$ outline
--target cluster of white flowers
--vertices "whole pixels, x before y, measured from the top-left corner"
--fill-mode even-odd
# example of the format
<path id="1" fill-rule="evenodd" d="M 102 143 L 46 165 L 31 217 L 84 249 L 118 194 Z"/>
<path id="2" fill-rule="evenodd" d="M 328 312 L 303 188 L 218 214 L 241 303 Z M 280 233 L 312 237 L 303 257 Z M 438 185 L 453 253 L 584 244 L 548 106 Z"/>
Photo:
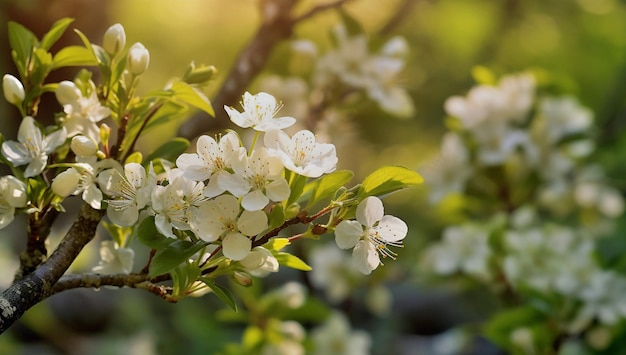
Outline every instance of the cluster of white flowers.
<path id="1" fill-rule="evenodd" d="M 424 173 L 429 186 L 431 203 L 457 203 L 461 200 L 446 199 L 454 195 L 461 198 L 463 208 L 473 216 L 471 220 L 444 228 L 442 239 L 429 247 L 423 260 L 430 270 L 441 276 L 463 274 L 487 285 L 496 292 L 504 288 L 532 298 L 540 296 L 552 300 L 550 314 L 558 315 L 559 328 L 566 333 L 577 334 L 598 323 L 604 326 L 612 326 L 626 319 L 626 304 L 621 296 L 626 289 L 626 278 L 614 271 L 602 268 L 595 254 L 595 241 L 611 228 L 611 221 L 624 212 L 624 202 L 619 190 L 608 185 L 600 167 L 584 162 L 593 151 L 594 145 L 588 133 L 592 125 L 592 113 L 571 97 L 540 96 L 530 73 L 503 77 L 497 85 L 480 85 L 472 88 L 465 97 L 456 96 L 446 100 L 445 109 L 455 120 L 443 139 L 440 156 Z M 562 220 L 575 221 L 580 217 L 590 215 L 569 226 L 563 224 Z M 477 221 L 476 214 L 486 218 Z"/>
<path id="2" fill-rule="evenodd" d="M 471 89 L 465 97 L 455 96 L 448 99 L 445 104 L 446 112 L 458 120 L 460 126 L 444 135 L 440 155 L 423 172 L 431 190 L 430 201 L 437 203 L 450 194 L 463 194 L 474 178 L 489 168 L 502 167 L 506 170 L 512 183 L 519 184 L 519 180 L 531 176 L 539 178 L 532 193 L 539 197 L 536 202 L 555 213 L 563 215 L 571 212 L 575 209 L 594 209 L 604 216 L 611 218 L 621 215 L 624 209 L 624 202 L 618 190 L 607 185 L 601 169 L 588 165 L 582 168 L 580 162 L 593 152 L 594 144 L 588 133 L 592 123 L 592 113 L 571 97 L 537 96 L 534 77 L 528 73 L 502 77 L 497 86 L 479 85 Z"/>

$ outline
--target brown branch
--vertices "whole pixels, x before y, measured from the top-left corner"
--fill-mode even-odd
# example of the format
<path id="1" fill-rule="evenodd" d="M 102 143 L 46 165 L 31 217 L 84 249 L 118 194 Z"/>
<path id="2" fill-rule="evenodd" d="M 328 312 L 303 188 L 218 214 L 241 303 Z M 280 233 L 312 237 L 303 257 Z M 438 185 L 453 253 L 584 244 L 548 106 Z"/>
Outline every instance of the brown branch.
<path id="1" fill-rule="evenodd" d="M 29 215 L 27 234 L 28 234 L 26 248 L 19 256 L 20 266 L 16 272 L 13 282 L 18 281 L 35 270 L 40 265 L 47 259 L 47 253 L 46 240 L 50 233 L 50 229 L 59 212 L 54 209 L 50 209 L 40 218 L 39 212 Z"/>
<path id="2" fill-rule="evenodd" d="M 417 4 L 419 0 L 406 0 L 401 4 L 399 5 L 393 15 L 385 24 L 380 30 L 379 33 L 382 35 L 389 35 L 405 20 L 408 15 L 410 15 L 413 8 Z"/>
<path id="3" fill-rule="evenodd" d="M 85 245 L 92 240 L 101 219 L 105 211 L 95 210 L 85 203 L 81 209 L 78 217 L 66 235 L 51 256 L 32 273 L 13 284 L 0 295 L 0 333 L 5 331 L 31 307 L 49 296 L 54 286 L 76 258 Z"/>
<path id="4" fill-rule="evenodd" d="M 250 42 L 240 53 L 218 93 L 212 103 L 216 114 L 214 119 L 209 119 L 205 113 L 199 113 L 193 116 L 181 126 L 178 135 L 191 140 L 200 135 L 209 131 L 219 131 L 228 127 L 229 121 L 228 117 L 223 109 L 223 106 L 235 106 L 239 101 L 242 95 L 254 79 L 262 70 L 265 66 L 273 49 L 278 43 L 291 37 L 295 26 L 300 22 L 324 11 L 338 7 L 350 0 L 339 0 L 332 3 L 318 5 L 299 17 L 292 17 L 292 11 L 298 0 L 265 0 L 261 2 L 262 23 Z"/>

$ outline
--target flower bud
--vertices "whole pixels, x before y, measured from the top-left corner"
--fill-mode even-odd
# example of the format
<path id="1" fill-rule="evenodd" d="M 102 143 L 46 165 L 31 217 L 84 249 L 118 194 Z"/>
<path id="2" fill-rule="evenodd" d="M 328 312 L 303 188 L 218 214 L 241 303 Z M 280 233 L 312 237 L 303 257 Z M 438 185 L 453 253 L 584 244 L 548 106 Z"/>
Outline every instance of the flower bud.
<path id="1" fill-rule="evenodd" d="M 76 169 L 71 168 L 62 172 L 54 178 L 52 182 L 51 187 L 54 193 L 62 197 L 65 197 L 75 192 L 80 180 L 80 174 Z"/>
<path id="2" fill-rule="evenodd" d="M 126 37 L 124 29 L 122 25 L 117 23 L 108 28 L 104 35 L 102 47 L 104 48 L 106 52 L 112 55 L 116 54 L 123 49 L 126 43 Z"/>
<path id="3" fill-rule="evenodd" d="M 148 68 L 149 62 L 149 51 L 145 48 L 143 44 L 137 42 L 131 46 L 128 55 L 128 67 L 130 72 L 135 75 L 139 75 L 143 73 Z"/>
<path id="4" fill-rule="evenodd" d="M 25 93 L 24 88 L 21 82 L 14 76 L 10 74 L 5 74 L 3 77 L 3 89 L 4 95 L 7 101 L 14 105 L 20 105 L 23 101 L 25 97 Z"/>
<path id="5" fill-rule="evenodd" d="M 97 153 L 98 149 L 98 145 L 92 138 L 82 135 L 77 135 L 72 138 L 70 146 L 72 151 L 79 157 L 86 157 L 93 156 Z"/>
<path id="6" fill-rule="evenodd" d="M 232 275 L 233 280 L 235 280 L 238 284 L 246 287 L 251 286 L 253 282 L 252 278 L 249 274 L 242 272 L 238 271 L 234 271 Z"/>
<path id="7" fill-rule="evenodd" d="M 55 92 L 55 95 L 58 101 L 63 105 L 72 104 L 78 101 L 78 99 L 82 96 L 80 91 L 74 82 L 70 81 L 61 81 L 59 85 Z"/>

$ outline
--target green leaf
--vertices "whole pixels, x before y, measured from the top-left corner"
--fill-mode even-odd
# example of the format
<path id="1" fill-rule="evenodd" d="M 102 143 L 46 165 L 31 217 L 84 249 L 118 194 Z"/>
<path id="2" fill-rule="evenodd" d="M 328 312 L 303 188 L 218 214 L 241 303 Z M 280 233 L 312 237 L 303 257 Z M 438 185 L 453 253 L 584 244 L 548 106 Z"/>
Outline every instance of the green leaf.
<path id="1" fill-rule="evenodd" d="M 174 161 L 181 154 L 186 151 L 189 146 L 189 141 L 184 138 L 180 137 L 176 137 L 162 145 L 155 150 L 144 158 L 144 164 L 158 158 L 162 158 L 167 160 Z"/>
<path id="2" fill-rule="evenodd" d="M 517 329 L 522 327 L 529 328 L 533 326 L 538 325 L 544 322 L 544 315 L 540 312 L 532 307 L 528 306 L 524 306 L 516 308 L 504 310 L 491 317 L 485 328 L 485 335 L 496 344 L 510 351 L 514 351 L 518 348 L 511 342 L 511 333 Z"/>
<path id="3" fill-rule="evenodd" d="M 290 244 L 290 242 L 288 238 L 273 238 L 264 245 L 265 249 L 271 250 L 278 251 Z"/>
<path id="4" fill-rule="evenodd" d="M 287 253 L 277 253 L 275 256 L 281 266 L 282 265 L 295 269 L 305 271 L 309 271 L 313 269 L 301 259 L 294 255 Z"/>
<path id="5" fill-rule="evenodd" d="M 301 198 L 304 199 L 308 199 L 307 208 L 308 210 L 316 203 L 333 196 L 338 189 L 346 184 L 354 177 L 354 173 L 345 169 L 340 171 L 336 171 L 311 182 L 305 186 L 303 194 Z"/>
<path id="6" fill-rule="evenodd" d="M 276 228 L 277 227 L 283 224 L 286 218 L 284 209 L 282 205 L 278 204 L 277 204 L 272 207 L 272 208 L 269 214 L 268 219 L 269 220 L 268 224 L 270 229 Z"/>
<path id="7" fill-rule="evenodd" d="M 125 247 L 128 239 L 132 232 L 132 227 L 126 227 L 120 226 L 103 220 L 103 226 L 105 229 L 111 236 L 116 243 L 120 246 Z"/>
<path id="8" fill-rule="evenodd" d="M 188 84 L 183 82 L 176 82 L 172 85 L 171 89 L 174 93 L 174 98 L 178 99 L 187 103 L 207 113 L 212 116 L 215 116 L 215 113 L 211 104 L 208 98 L 201 92 L 195 88 Z"/>
<path id="9" fill-rule="evenodd" d="M 29 30 L 20 24 L 12 21 L 8 22 L 9 42 L 11 47 L 15 53 L 14 58 L 16 64 L 20 63 L 23 70 L 25 71 L 26 67 L 25 66 L 29 59 L 34 48 L 38 43 L 37 37 Z M 21 76 L 26 77 L 25 72 L 20 72 Z M 17 68 L 21 68 L 19 64 Z"/>
<path id="10" fill-rule="evenodd" d="M 176 240 L 157 253 L 154 257 L 150 266 L 150 270 L 149 275 L 152 276 L 160 275 L 168 272 L 185 262 L 192 256 L 206 246 L 206 243 L 196 243 L 185 240 Z"/>
<path id="11" fill-rule="evenodd" d="M 290 181 L 290 195 L 286 203 L 286 206 L 289 206 L 298 200 L 302 194 L 308 179 L 306 176 L 303 176 L 293 172 L 290 172 L 293 181 Z"/>
<path id="12" fill-rule="evenodd" d="M 53 24 L 51 28 L 43 37 L 41 41 L 40 47 L 48 51 L 58 40 L 61 37 L 68 27 L 74 20 L 70 18 L 64 18 L 57 21 Z"/>
<path id="13" fill-rule="evenodd" d="M 62 67 L 77 66 L 92 66 L 97 64 L 96 60 L 90 50 L 84 47 L 78 46 L 69 46 L 61 49 L 53 58 L 52 65 L 52 69 L 57 69 Z"/>
<path id="14" fill-rule="evenodd" d="M 228 289 L 214 282 L 214 280 L 207 278 L 200 278 L 199 280 L 205 283 L 213 292 L 217 296 L 232 309 L 237 312 L 237 305 L 234 298 L 231 293 Z"/>
<path id="15" fill-rule="evenodd" d="M 150 248 L 158 250 L 162 250 L 175 241 L 174 239 L 166 237 L 159 233 L 155 225 L 154 216 L 151 216 L 144 219 L 139 225 L 135 231 L 135 235 L 140 242 Z"/>
<path id="16" fill-rule="evenodd" d="M 398 166 L 386 166 L 378 169 L 366 177 L 360 187 L 358 195 L 363 198 L 369 196 L 382 196 L 400 190 L 417 186 L 423 182 L 423 178 L 416 172 L 406 168 Z"/>

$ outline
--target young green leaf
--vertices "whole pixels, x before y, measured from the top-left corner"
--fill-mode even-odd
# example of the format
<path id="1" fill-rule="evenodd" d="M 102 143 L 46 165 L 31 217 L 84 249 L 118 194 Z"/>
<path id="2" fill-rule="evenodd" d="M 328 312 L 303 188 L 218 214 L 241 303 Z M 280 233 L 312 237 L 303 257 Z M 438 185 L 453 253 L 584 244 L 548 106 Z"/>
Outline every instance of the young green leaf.
<path id="1" fill-rule="evenodd" d="M 19 70 L 22 77 L 25 77 L 26 65 L 28 62 L 34 47 L 38 44 L 37 38 L 30 30 L 15 22 L 11 21 L 8 23 L 9 41 L 10 45 L 15 54 L 14 55 L 14 60 Z"/>
<path id="2" fill-rule="evenodd" d="M 185 261 L 207 245 L 204 243 L 194 243 L 190 241 L 182 240 L 176 240 L 157 253 L 154 257 L 150 266 L 149 276 L 154 276 L 166 273 L 170 271 Z"/>
<path id="3" fill-rule="evenodd" d="M 368 196 L 382 196 L 400 190 L 417 186 L 423 182 L 423 178 L 416 172 L 406 168 L 398 166 L 385 166 L 378 169 L 366 177 L 359 190 L 358 195 L 360 198 L 364 198 Z"/>
<path id="4" fill-rule="evenodd" d="M 287 253 L 282 252 L 274 254 L 280 265 L 283 265 L 295 269 L 305 271 L 309 271 L 313 269 L 301 259 L 294 255 Z"/>
<path id="5" fill-rule="evenodd" d="M 301 199 L 308 199 L 308 201 L 306 209 L 309 209 L 322 200 L 332 197 L 338 189 L 348 183 L 353 178 L 354 174 L 353 172 L 346 170 L 342 170 L 333 172 L 318 179 L 311 182 L 305 186 Z"/>
<path id="6" fill-rule="evenodd" d="M 174 97 L 195 107 L 207 113 L 212 116 L 216 116 L 214 110 L 210 102 L 206 96 L 201 92 L 195 88 L 188 84 L 183 82 L 176 82 L 172 85 L 171 89 L 174 93 Z"/>
<path id="7" fill-rule="evenodd" d="M 279 251 L 285 247 L 290 244 L 290 242 L 288 238 L 273 238 L 265 244 L 264 247 L 269 250 Z"/>
<path id="8" fill-rule="evenodd" d="M 53 57 L 51 69 L 57 69 L 62 67 L 75 66 L 92 66 L 97 64 L 97 63 L 92 53 L 87 48 L 79 46 L 69 46 L 63 48 L 58 52 Z"/>
<path id="9" fill-rule="evenodd" d="M 43 37 L 41 41 L 40 47 L 47 51 L 54 45 L 67 29 L 70 24 L 74 21 L 74 19 L 68 18 L 64 18 L 55 22 L 47 33 Z"/>

